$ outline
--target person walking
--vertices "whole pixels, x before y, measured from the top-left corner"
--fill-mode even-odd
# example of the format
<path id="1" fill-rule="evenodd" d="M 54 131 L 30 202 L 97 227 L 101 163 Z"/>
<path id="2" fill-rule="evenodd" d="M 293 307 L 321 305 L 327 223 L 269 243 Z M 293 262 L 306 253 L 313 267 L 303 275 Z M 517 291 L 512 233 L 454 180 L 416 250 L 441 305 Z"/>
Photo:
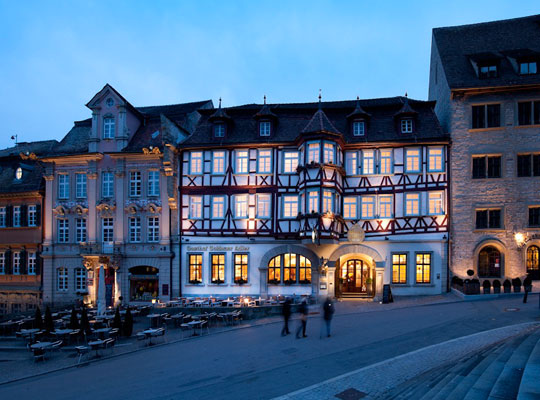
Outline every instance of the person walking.
<path id="1" fill-rule="evenodd" d="M 323 318 L 326 328 L 327 337 L 331 337 L 331 323 L 335 308 L 330 298 L 328 296 L 323 304 Z M 321 326 L 321 333 L 320 337 L 322 338 L 323 334 L 323 326 Z"/>
<path id="2" fill-rule="evenodd" d="M 289 327 L 289 321 L 291 314 L 291 300 L 288 298 L 286 298 L 285 302 L 284 302 L 282 310 L 282 314 L 284 319 L 284 325 L 282 329 L 281 334 L 283 336 L 290 334 Z"/>
<path id="3" fill-rule="evenodd" d="M 308 308 L 306 299 L 303 299 L 303 300 L 300 305 L 298 310 L 301 315 L 300 324 L 296 332 L 296 338 L 298 339 L 300 338 L 300 334 L 302 331 L 302 337 L 307 337 L 306 332 L 307 318 L 308 312 Z"/>

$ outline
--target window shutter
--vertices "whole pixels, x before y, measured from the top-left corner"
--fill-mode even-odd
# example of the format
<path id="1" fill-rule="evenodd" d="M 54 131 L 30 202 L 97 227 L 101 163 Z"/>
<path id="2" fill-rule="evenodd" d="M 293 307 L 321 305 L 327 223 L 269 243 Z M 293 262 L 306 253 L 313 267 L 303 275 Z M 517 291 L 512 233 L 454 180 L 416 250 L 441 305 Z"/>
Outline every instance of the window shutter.
<path id="1" fill-rule="evenodd" d="M 20 210 L 20 216 L 21 226 L 23 227 L 28 226 L 28 206 L 26 205 L 21 205 Z"/>
<path id="2" fill-rule="evenodd" d="M 13 207 L 12 205 L 8 205 L 6 208 L 6 227 L 12 227 L 13 225 Z"/>
<path id="3" fill-rule="evenodd" d="M 37 204 L 36 207 L 36 226 L 41 226 L 41 204 Z"/>
<path id="4" fill-rule="evenodd" d="M 27 252 L 24 248 L 20 253 L 20 274 L 22 275 L 26 275 L 27 273 Z"/>
<path id="5" fill-rule="evenodd" d="M 7 249 L 5 253 L 5 270 L 7 275 L 11 275 L 12 273 L 12 254 L 11 250 Z"/>
<path id="6" fill-rule="evenodd" d="M 36 252 L 36 275 L 41 275 L 42 267 L 43 260 L 40 255 L 40 251 Z"/>

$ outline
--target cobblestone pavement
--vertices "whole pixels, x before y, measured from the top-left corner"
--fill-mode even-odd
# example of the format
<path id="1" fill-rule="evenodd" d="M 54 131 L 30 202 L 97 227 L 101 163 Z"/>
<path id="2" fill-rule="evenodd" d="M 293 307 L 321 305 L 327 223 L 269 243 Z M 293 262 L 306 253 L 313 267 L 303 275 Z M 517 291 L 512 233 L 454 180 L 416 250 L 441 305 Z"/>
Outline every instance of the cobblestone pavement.
<path id="1" fill-rule="evenodd" d="M 55 393 L 55 399 L 129 398 L 134 399 L 213 399 L 217 398 L 246 399 L 265 399 L 283 395 L 372 364 L 454 338 L 508 325 L 533 321 L 539 316 L 537 295 L 531 296 L 528 304 L 523 304 L 520 298 L 514 298 L 477 302 L 456 301 L 453 296 L 446 295 L 434 300 L 439 304 L 430 304 L 427 298 L 397 299 L 395 303 L 387 305 L 357 302 L 338 303 L 331 338 L 319 339 L 320 315 L 312 315 L 308 322 L 308 338 L 297 340 L 292 335 L 281 338 L 279 317 L 243 323 L 251 326 L 133 352 L 134 345 L 117 348 L 115 352 L 131 352 L 120 356 L 95 362 L 82 366 L 6 384 L 0 386 L 0 398 L 10 398 L 16 396 L 18 400 L 41 398 L 43 393 Z M 0 376 L 10 379 L 72 364 L 76 359 L 65 356 L 50 360 L 40 365 L 33 363 L 26 352 L 23 360 L 0 362 Z M 176 331 L 169 331 L 166 338 L 170 343 L 180 336 Z M 81 385 L 93 389 L 81 392 Z M 7 353 L 0 352 L 0 359 L 5 359 Z M 317 312 L 315 305 L 311 312 Z"/>

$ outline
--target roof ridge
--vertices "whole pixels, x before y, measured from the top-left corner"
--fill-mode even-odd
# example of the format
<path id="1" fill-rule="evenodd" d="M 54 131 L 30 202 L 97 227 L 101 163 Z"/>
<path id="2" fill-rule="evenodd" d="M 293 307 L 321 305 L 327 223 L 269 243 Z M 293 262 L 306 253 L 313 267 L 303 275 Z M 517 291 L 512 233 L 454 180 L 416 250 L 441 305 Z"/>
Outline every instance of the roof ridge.
<path id="1" fill-rule="evenodd" d="M 538 19 L 540 23 L 540 14 L 536 14 L 523 17 L 518 17 L 506 19 L 491 21 L 480 22 L 469 24 L 456 25 L 452 26 L 439 27 L 433 28 L 433 31 L 445 30 L 449 30 L 467 27 L 471 27 L 471 28 L 480 26 L 484 25 L 488 25 L 504 23 L 514 22 L 518 20 Z"/>
<path id="2" fill-rule="evenodd" d="M 181 106 L 191 105 L 196 104 L 204 104 L 209 102 L 213 100 L 202 100 L 200 101 L 189 102 L 183 103 L 161 104 L 161 105 L 141 106 L 135 106 L 136 109 L 141 110 L 139 109 L 144 109 L 162 107 Z"/>

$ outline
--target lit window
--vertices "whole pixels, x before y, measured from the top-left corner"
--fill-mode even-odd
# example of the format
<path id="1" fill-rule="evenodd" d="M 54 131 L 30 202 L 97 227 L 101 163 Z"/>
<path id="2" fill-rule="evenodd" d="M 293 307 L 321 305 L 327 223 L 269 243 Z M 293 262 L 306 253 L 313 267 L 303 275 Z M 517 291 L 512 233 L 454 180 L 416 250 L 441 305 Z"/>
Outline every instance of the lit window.
<path id="1" fill-rule="evenodd" d="M 211 282 L 215 284 L 220 284 L 225 282 L 225 254 L 211 254 Z"/>
<path id="2" fill-rule="evenodd" d="M 129 241 L 132 243 L 137 243 L 141 241 L 141 221 L 140 217 L 130 217 L 129 220 Z"/>
<path id="3" fill-rule="evenodd" d="M 296 151 L 285 151 L 284 154 L 284 165 L 283 172 L 286 173 L 295 173 L 297 172 L 298 162 L 298 152 Z"/>
<path id="4" fill-rule="evenodd" d="M 387 175 L 392 174 L 392 150 L 380 150 L 380 174 L 382 174 Z"/>
<path id="5" fill-rule="evenodd" d="M 362 196 L 361 199 L 361 218 L 364 219 L 371 219 L 375 217 L 375 197 L 373 196 Z"/>
<path id="6" fill-rule="evenodd" d="M 357 198 L 355 197 L 344 197 L 343 216 L 344 218 L 349 219 L 357 219 Z"/>
<path id="7" fill-rule="evenodd" d="M 373 150 L 364 150 L 362 153 L 362 174 L 367 175 L 376 173 L 375 172 L 375 151 Z"/>
<path id="8" fill-rule="evenodd" d="M 320 163 L 320 144 L 318 143 L 309 143 L 308 146 L 308 158 L 307 163 Z"/>
<path id="9" fill-rule="evenodd" d="M 37 263 L 36 256 L 36 252 L 29 252 L 27 256 L 27 274 L 30 275 L 36 275 L 36 267 Z"/>
<path id="10" fill-rule="evenodd" d="M 159 232 L 159 217 L 148 217 L 148 230 L 147 234 L 148 238 L 148 242 L 158 242 L 160 237 Z"/>
<path id="11" fill-rule="evenodd" d="M 365 122 L 363 121 L 354 121 L 353 124 L 353 136 L 364 136 L 365 134 Z"/>
<path id="12" fill-rule="evenodd" d="M 441 148 L 429 148 L 428 151 L 428 171 L 431 172 L 442 172 L 444 171 L 443 160 L 443 149 Z"/>
<path id="13" fill-rule="evenodd" d="M 284 271 L 284 283 L 296 283 L 297 256 L 296 254 L 286 253 L 288 254 L 284 254 L 283 273 Z"/>
<path id="14" fill-rule="evenodd" d="M 76 268 L 75 271 L 75 289 L 79 291 L 85 291 L 87 288 L 87 281 L 86 283 L 87 277 L 87 272 L 85 268 Z"/>
<path id="15" fill-rule="evenodd" d="M 153 170 L 152 170 L 148 172 L 148 196 L 159 196 L 160 191 L 159 184 L 160 176 L 159 171 Z"/>
<path id="16" fill-rule="evenodd" d="M 259 194 L 257 197 L 257 218 L 266 219 L 270 218 L 271 209 L 270 204 L 271 206 L 271 195 L 267 194 Z"/>
<path id="17" fill-rule="evenodd" d="M 303 284 L 307 284 L 311 283 L 311 261 L 304 256 L 300 255 L 298 256 L 299 260 L 299 283 Z"/>
<path id="18" fill-rule="evenodd" d="M 196 284 L 202 283 L 202 254 L 189 254 L 189 283 Z"/>
<path id="19" fill-rule="evenodd" d="M 115 136 L 115 119 L 111 117 L 105 117 L 103 121 L 103 138 L 106 139 L 113 139 Z"/>
<path id="20" fill-rule="evenodd" d="M 14 206 L 13 209 L 13 226 L 16 227 L 20 227 L 21 225 L 21 207 L 19 206 Z"/>
<path id="21" fill-rule="evenodd" d="M 270 283 L 277 284 L 281 282 L 281 256 L 276 256 L 270 260 L 268 267 L 268 282 Z"/>
<path id="22" fill-rule="evenodd" d="M 407 253 L 401 253 L 399 254 L 392 254 L 392 284 L 403 284 L 407 283 Z"/>
<path id="23" fill-rule="evenodd" d="M 324 163 L 329 164 L 335 164 L 335 147 L 333 144 L 329 143 L 324 143 L 323 149 L 324 151 L 323 155 L 323 159 Z"/>
<path id="24" fill-rule="evenodd" d="M 430 283 L 431 277 L 431 253 L 416 253 L 416 283 Z"/>
<path id="25" fill-rule="evenodd" d="M 113 218 L 103 218 L 102 221 L 102 241 L 105 243 L 112 243 L 114 240 L 114 222 Z"/>
<path id="26" fill-rule="evenodd" d="M 261 121 L 259 124 L 259 130 L 260 136 L 270 136 L 271 132 L 271 122 L 267 121 Z"/>
<path id="27" fill-rule="evenodd" d="M 86 198 L 87 194 L 87 178 L 86 174 L 78 173 L 76 175 L 75 173 L 76 181 L 76 197 L 79 198 Z"/>
<path id="28" fill-rule="evenodd" d="M 420 214 L 420 194 L 418 193 L 409 193 L 405 194 L 405 215 L 410 216 L 415 216 Z"/>
<path id="29" fill-rule="evenodd" d="M 189 217 L 191 219 L 198 219 L 202 218 L 202 197 L 200 196 L 191 196 L 189 200 L 189 204 L 190 208 Z"/>
<path id="30" fill-rule="evenodd" d="M 201 152 L 191 152 L 190 155 L 190 174 L 194 175 L 197 174 L 202 174 L 203 172 L 203 153 Z"/>
<path id="31" fill-rule="evenodd" d="M 12 273 L 15 275 L 19 275 L 21 272 L 21 253 L 19 252 L 13 252 L 13 256 Z"/>
<path id="32" fill-rule="evenodd" d="M 28 226 L 37 226 L 37 206 L 35 205 L 29 205 L 28 208 L 27 212 L 27 216 Z"/>
<path id="33" fill-rule="evenodd" d="M 58 230 L 57 234 L 58 242 L 61 243 L 67 243 L 69 240 L 69 229 L 68 220 L 66 219 L 58 219 L 57 224 Z"/>
<path id="34" fill-rule="evenodd" d="M 141 172 L 139 171 L 131 171 L 130 173 L 129 188 L 129 196 L 132 197 L 140 197 L 141 195 L 142 181 Z"/>
<path id="35" fill-rule="evenodd" d="M 248 214 L 248 196 L 246 195 L 239 195 L 234 197 L 235 203 L 235 217 L 238 218 L 247 218 Z"/>
<path id="36" fill-rule="evenodd" d="M 313 190 L 308 192 L 308 208 L 307 212 L 310 213 L 318 213 L 319 211 L 319 191 L 315 191 Z"/>
<path id="37" fill-rule="evenodd" d="M 333 205 L 334 196 L 333 192 L 328 190 L 323 190 L 322 203 L 322 213 L 334 212 L 334 203 Z"/>
<path id="38" fill-rule="evenodd" d="M 114 196 L 114 173 L 112 172 L 102 172 L 102 197 L 106 198 L 110 198 Z"/>
<path id="39" fill-rule="evenodd" d="M 261 173 L 271 173 L 272 171 L 272 151 L 270 150 L 259 150 L 258 155 L 258 172 Z"/>
<path id="40" fill-rule="evenodd" d="M 248 254 L 234 254 L 234 282 L 238 284 L 248 283 Z"/>
<path id="41" fill-rule="evenodd" d="M 213 197 L 212 198 L 212 218 L 215 219 L 223 219 L 224 217 L 225 203 L 225 197 L 223 196 L 215 196 Z"/>
<path id="42" fill-rule="evenodd" d="M 283 196 L 283 217 L 286 218 L 296 218 L 298 214 L 298 196 Z"/>
<path id="43" fill-rule="evenodd" d="M 68 287 L 68 273 L 67 268 L 63 267 L 57 269 L 57 290 L 60 291 L 67 291 Z"/>
<path id="44" fill-rule="evenodd" d="M 347 175 L 357 175 L 358 171 L 358 153 L 356 152 L 347 152 L 345 157 L 346 161 L 345 166 Z"/>
<path id="45" fill-rule="evenodd" d="M 434 215 L 439 215 L 444 214 L 443 203 L 443 193 L 441 192 L 429 192 L 428 198 L 429 200 L 429 214 Z"/>
<path id="46" fill-rule="evenodd" d="M 225 163 L 226 155 L 225 151 L 214 151 L 213 154 L 212 172 L 216 175 L 219 174 L 224 174 L 225 172 Z"/>
<path id="47" fill-rule="evenodd" d="M 531 61 L 533 62 L 524 62 L 520 63 L 520 74 L 523 75 L 536 74 L 537 72 L 537 65 L 536 61 Z"/>
<path id="48" fill-rule="evenodd" d="M 225 136 L 225 132 L 226 128 L 224 123 L 218 123 L 214 125 L 214 133 L 215 137 L 221 138 Z"/>
<path id="49" fill-rule="evenodd" d="M 248 172 L 249 156 L 249 152 L 246 150 L 237 150 L 236 153 L 236 168 L 235 173 L 238 174 L 247 174 Z"/>
<path id="50" fill-rule="evenodd" d="M 413 131 L 413 120 L 409 118 L 405 119 L 402 119 L 401 122 L 401 133 L 412 133 Z"/>
<path id="51" fill-rule="evenodd" d="M 87 224 L 86 219 L 82 218 L 78 218 L 77 220 L 76 218 L 76 241 L 80 243 L 82 242 L 86 242 L 87 240 Z"/>
<path id="52" fill-rule="evenodd" d="M 405 150 L 406 154 L 406 172 L 411 173 L 409 172 L 416 173 L 421 172 L 421 156 L 420 149 L 407 149 Z"/>
<path id="53" fill-rule="evenodd" d="M 61 199 L 68 199 L 69 197 L 69 176 L 66 174 L 62 174 L 58 175 L 58 198 Z"/>
<path id="54" fill-rule="evenodd" d="M 382 218 L 392 218 L 393 214 L 393 199 L 392 195 L 383 195 L 379 196 L 379 217 Z"/>

